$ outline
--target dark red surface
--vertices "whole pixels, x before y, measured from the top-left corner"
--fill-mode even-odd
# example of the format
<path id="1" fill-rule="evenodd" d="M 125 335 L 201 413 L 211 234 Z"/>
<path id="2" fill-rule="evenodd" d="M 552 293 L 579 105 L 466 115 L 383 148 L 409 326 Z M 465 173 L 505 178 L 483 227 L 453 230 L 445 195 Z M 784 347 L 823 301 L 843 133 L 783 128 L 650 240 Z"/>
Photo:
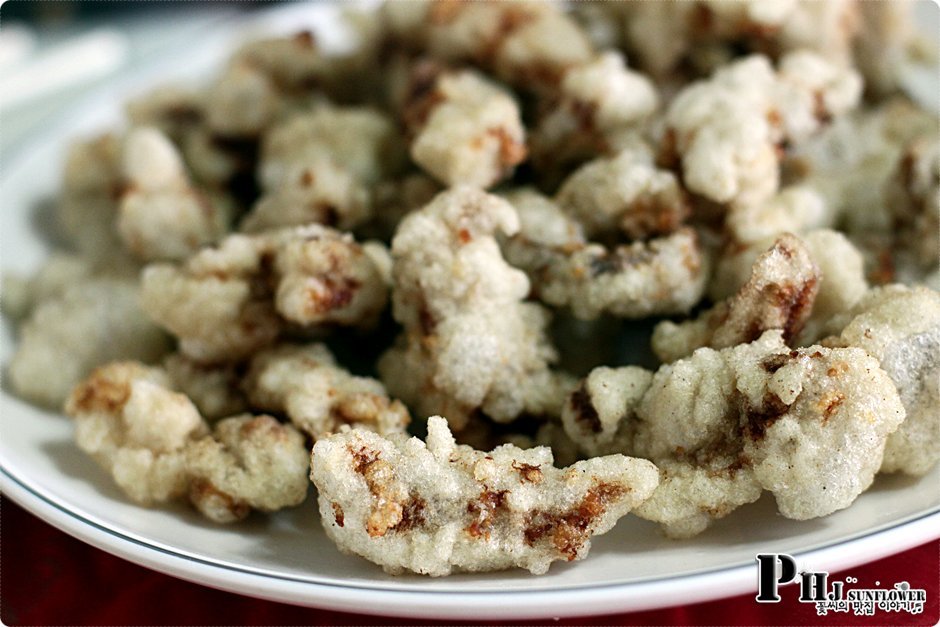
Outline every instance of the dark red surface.
<path id="1" fill-rule="evenodd" d="M 351 614 L 296 607 L 237 595 L 195 585 L 145 569 L 95 549 L 55 529 L 22 510 L 7 498 L 0 505 L 0 614 L 5 625 L 327 625 L 410 625 L 443 624 L 439 621 L 420 621 Z M 675 608 L 618 615 L 590 617 L 591 607 L 583 608 L 587 618 L 533 621 L 516 624 L 583 625 L 935 625 L 940 619 L 940 541 L 935 541 L 885 559 L 831 575 L 835 580 L 850 575 L 859 579 L 858 587 L 874 587 L 875 580 L 888 589 L 894 582 L 908 581 L 912 588 L 925 588 L 928 602 L 923 615 L 877 612 L 872 618 L 841 614 L 817 617 L 813 606 L 796 602 L 798 592 L 795 586 L 782 587 L 780 604 L 760 605 L 753 600 L 754 594 Z"/>

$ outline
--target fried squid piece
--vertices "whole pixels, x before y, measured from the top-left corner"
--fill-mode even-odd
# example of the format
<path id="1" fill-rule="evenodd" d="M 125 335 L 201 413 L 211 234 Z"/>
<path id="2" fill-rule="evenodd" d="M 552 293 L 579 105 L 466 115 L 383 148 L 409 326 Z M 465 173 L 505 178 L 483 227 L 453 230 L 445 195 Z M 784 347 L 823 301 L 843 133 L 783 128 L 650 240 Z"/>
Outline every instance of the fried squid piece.
<path id="1" fill-rule="evenodd" d="M 405 120 L 413 137 L 410 148 L 411 158 L 428 173 L 447 186 L 463 184 L 486 188 L 511 175 L 515 167 L 526 158 L 525 131 L 520 116 L 519 107 L 511 95 L 476 72 L 463 70 L 452 72 L 440 72 L 437 76 L 416 81 L 407 104 Z"/>
<path id="2" fill-rule="evenodd" d="M 634 436 L 636 408 L 652 382 L 653 373 L 643 368 L 632 366 L 618 368 L 600 367 L 593 369 L 568 398 L 563 409 L 561 418 L 565 433 L 575 442 L 580 450 L 591 456 L 625 452 L 631 450 Z"/>
<path id="3" fill-rule="evenodd" d="M 226 209 L 192 186 L 186 174 L 181 157 L 169 139 L 155 128 L 145 127 L 132 130 L 125 139 L 123 163 L 124 175 L 129 186 L 120 199 L 117 218 L 117 228 L 123 243 L 136 257 L 146 261 L 183 259 L 194 253 L 201 247 L 222 237 L 228 231 L 229 215 Z"/>
<path id="4" fill-rule="evenodd" d="M 241 382 L 243 375 L 243 365 L 229 363 L 212 365 L 199 363 L 178 352 L 174 352 L 165 358 L 162 365 L 175 389 L 185 394 L 198 409 L 204 419 L 213 421 L 248 411 L 248 401 L 241 388 Z"/>
<path id="5" fill-rule="evenodd" d="M 9 376 L 13 389 L 25 398 L 48 407 L 60 407 L 74 385 L 89 374 L 94 367 L 110 361 L 124 359 L 151 362 L 159 358 L 170 348 L 168 338 L 159 328 L 147 319 L 138 302 L 140 291 L 132 281 L 99 278 L 79 281 L 37 304 L 20 328 L 20 342 L 9 365 Z"/>
<path id="6" fill-rule="evenodd" d="M 405 431 L 410 419 L 407 410 L 401 402 L 389 398 L 383 385 L 378 380 L 353 375 L 338 365 L 327 347 L 321 344 L 312 344 L 304 346 L 284 345 L 262 351 L 253 357 L 245 381 L 245 387 L 253 405 L 267 411 L 285 412 L 294 426 L 316 440 L 338 431 L 343 424 L 367 429 L 386 435 Z"/>
<path id="7" fill-rule="evenodd" d="M 763 489 L 774 493 L 780 513 L 795 520 L 823 516 L 849 506 L 871 483 L 880 466 L 887 439 L 904 418 L 904 410 L 893 383 L 877 362 L 860 349 L 812 347 L 791 351 L 783 341 L 781 330 L 767 331 L 754 342 L 720 350 L 701 348 L 688 357 L 659 368 L 638 402 L 639 388 L 646 384 L 643 374 L 624 369 L 594 372 L 569 399 L 564 421 L 567 433 L 587 450 L 609 434 L 603 450 L 648 458 L 661 469 L 661 484 L 653 496 L 636 510 L 637 515 L 661 523 L 669 536 L 686 537 L 702 532 L 712 521 L 759 497 Z"/>
<path id="8" fill-rule="evenodd" d="M 520 189 L 507 195 L 507 199 L 517 208 L 521 226 L 519 232 L 502 243 L 508 262 L 526 272 L 530 280 L 533 295 L 548 304 L 555 306 L 570 306 L 575 317 L 591 320 L 606 312 L 629 318 L 688 311 L 701 298 L 708 275 L 708 260 L 694 229 L 681 227 L 671 235 L 611 248 L 585 241 L 583 226 L 551 200 L 529 189 Z"/>
<path id="9" fill-rule="evenodd" d="M 245 518 L 252 509 L 269 512 L 298 505 L 305 500 L 309 484 L 309 450 L 305 443 L 304 435 L 289 425 L 283 425 L 270 416 L 239 415 L 221 420 L 214 427 L 212 435 L 190 443 L 185 450 L 185 467 L 190 476 L 189 499 L 203 515 L 216 522 L 229 523 Z"/>
<path id="10" fill-rule="evenodd" d="M 205 123 L 212 133 L 225 137 L 256 137 L 272 123 L 278 112 L 280 104 L 278 95 L 274 84 L 261 68 L 242 61 L 236 60 L 229 65 L 207 90 L 206 99 L 210 106 L 206 107 Z"/>
<path id="11" fill-rule="evenodd" d="M 913 475 L 923 475 L 940 460 L 940 349 L 940 294 L 927 288 L 892 285 L 872 290 L 849 312 L 832 322 L 841 329 L 839 335 L 825 339 L 825 345 L 859 347 L 878 360 L 896 385 L 906 411 L 906 418 L 895 433 L 889 437 L 881 470 L 885 472 L 902 472 Z"/>
<path id="12" fill-rule="evenodd" d="M 564 74 L 557 93 L 550 99 L 547 112 L 539 121 L 532 135 L 533 159 L 540 168 L 552 167 L 559 168 L 599 154 L 609 153 L 613 147 L 624 141 L 624 136 L 636 132 L 657 108 L 659 99 L 655 88 L 648 78 L 627 68 L 622 53 L 607 52 L 586 63 L 568 69 Z"/>
<path id="13" fill-rule="evenodd" d="M 850 0 L 835 0 L 823 3 L 806 0 L 779 2 L 748 1 L 731 3 L 720 0 L 698 0 L 678 3 L 612 3 L 606 7 L 611 16 L 606 19 L 622 24 L 624 44 L 631 54 L 631 60 L 658 79 L 672 79 L 676 73 L 690 71 L 698 75 L 707 74 L 741 54 L 754 52 L 777 55 L 798 49 L 809 48 L 836 65 L 846 66 L 851 63 L 853 38 L 858 30 L 858 4 Z"/>
<path id="14" fill-rule="evenodd" d="M 74 142 L 69 147 L 65 161 L 61 195 L 56 205 L 56 221 L 59 233 L 80 255 L 102 266 L 111 265 L 116 259 L 131 258 L 125 253 L 115 226 L 117 213 L 117 200 L 120 196 L 124 185 L 121 163 L 122 139 L 117 135 L 110 133 Z"/>
<path id="15" fill-rule="evenodd" d="M 371 217 L 372 199 L 368 189 L 350 170 L 331 159 L 318 157 L 290 166 L 278 187 L 258 200 L 239 225 L 240 230 L 247 232 L 256 232 L 274 228 L 307 224 L 313 222 L 344 230 L 348 230 L 360 225 Z"/>
<path id="16" fill-rule="evenodd" d="M 552 561 L 582 559 L 589 553 L 591 536 L 605 533 L 624 515 L 648 497 L 658 482 L 656 467 L 647 461 L 614 455 L 580 462 L 562 470 L 554 467 L 548 447 L 523 450 L 507 443 L 488 453 L 455 443 L 444 418 L 429 419 L 427 443 L 401 436 L 390 440 L 362 430 L 348 430 L 316 443 L 312 455 L 311 479 L 319 490 L 319 503 L 324 529 L 341 551 L 362 556 L 394 574 L 409 571 L 439 577 L 455 571 L 492 571 L 521 566 L 535 574 L 546 573 Z"/>
<path id="17" fill-rule="evenodd" d="M 940 177 L 940 142 L 920 137 L 907 146 L 892 177 L 887 184 L 885 192 L 885 203 L 893 212 L 895 245 L 898 252 L 908 252 L 915 266 L 927 271 L 936 271 L 940 262 Z"/>
<path id="18" fill-rule="evenodd" d="M 667 363 L 686 356 L 702 346 L 721 349 L 753 341 L 770 329 L 782 329 L 784 342 L 791 343 L 798 336 L 810 314 L 819 288 L 820 271 L 813 261 L 810 251 L 797 236 L 786 234 L 777 239 L 771 248 L 759 256 L 752 267 L 750 277 L 734 296 L 719 303 L 693 320 L 677 324 L 670 321 L 663 321 L 656 326 L 651 340 L 653 349 L 660 360 Z"/>
<path id="19" fill-rule="evenodd" d="M 778 190 L 780 175 L 778 149 L 785 143 L 798 143 L 817 131 L 832 118 L 848 111 L 857 104 L 861 91 L 861 80 L 854 71 L 833 65 L 810 51 L 797 51 L 784 56 L 776 72 L 766 57 L 754 56 L 735 62 L 717 71 L 709 80 L 693 83 L 678 94 L 668 109 L 661 156 L 664 162 L 678 162 L 684 183 L 689 190 L 713 202 L 732 206 L 753 205 L 767 200 Z"/>
<path id="20" fill-rule="evenodd" d="M 189 485 L 184 453 L 188 445 L 208 431 L 197 410 L 185 395 L 172 391 L 168 378 L 162 370 L 131 361 L 110 363 L 99 368 L 73 389 L 66 403 L 65 412 L 75 420 L 75 439 L 81 449 L 92 456 L 111 475 L 118 486 L 135 502 L 146 506 L 184 496 Z"/>
<path id="21" fill-rule="evenodd" d="M 549 90 L 557 84 L 566 69 L 587 61 L 594 55 L 589 40 L 577 24 L 554 4 L 529 2 L 467 3 L 448 0 L 419 1 L 406 3 L 391 2 L 383 4 L 383 12 L 393 38 L 406 47 L 427 51 L 431 56 L 454 62 L 470 61 L 493 73 L 501 80 L 527 90 L 542 91 Z"/>
<path id="22" fill-rule="evenodd" d="M 856 247 L 841 233 L 826 228 L 801 234 L 799 239 L 808 251 L 812 262 L 818 269 L 818 287 L 809 317 L 803 322 L 803 330 L 796 337 L 796 343 L 800 345 L 811 344 L 824 336 L 827 323 L 835 316 L 849 310 L 868 290 L 868 283 L 865 277 L 863 257 Z M 763 240 L 743 248 L 735 247 L 725 252 L 718 261 L 709 289 L 709 295 L 714 300 L 728 299 L 743 288 L 751 276 L 755 261 L 773 244 L 773 240 Z"/>
<path id="23" fill-rule="evenodd" d="M 535 271 L 532 275 L 536 295 L 547 303 L 556 306 L 569 306 L 576 318 L 593 319 L 606 312 L 624 318 L 640 318 L 655 314 L 686 312 L 700 300 L 708 274 L 708 261 L 695 230 L 684 226 L 671 235 L 611 248 L 595 243 L 590 243 L 569 254 L 554 257 L 551 263 Z"/>
<path id="24" fill-rule="evenodd" d="M 16 321 L 26 318 L 33 309 L 44 301 L 59 295 L 72 285 L 90 279 L 93 275 L 95 270 L 89 261 L 79 255 L 63 252 L 53 252 L 44 262 L 40 269 L 31 276 L 3 273 L 2 278 L 3 293 L 0 302 L 3 314 Z"/>
<path id="25" fill-rule="evenodd" d="M 371 326 L 386 305 L 388 288 L 379 266 L 373 260 L 381 246 L 361 246 L 348 236 L 316 224 L 254 235 L 231 234 L 216 247 L 204 249 L 180 265 L 154 264 L 147 267 L 142 278 L 142 307 L 152 319 L 179 338 L 181 352 L 191 359 L 204 363 L 235 362 L 259 349 L 272 344 L 289 325 L 310 328 L 324 325 Z"/>
<path id="26" fill-rule="evenodd" d="M 373 185 L 396 171 L 401 161 L 403 150 L 399 143 L 399 134 L 393 122 L 379 111 L 364 107 L 345 107 L 317 106 L 313 110 L 292 116 L 273 126 L 262 138 L 258 175 L 262 188 L 269 193 L 276 191 L 288 178 L 295 166 L 305 166 L 322 159 L 330 160 L 339 168 L 345 169 L 362 185 Z"/>
<path id="27" fill-rule="evenodd" d="M 471 187 L 458 187 L 438 195 L 428 206 L 405 217 L 391 245 L 394 265 L 393 316 L 405 328 L 394 347 L 383 355 L 377 368 L 390 392 L 417 410 L 422 417 L 446 412 L 453 428 L 459 431 L 473 412 L 481 410 L 497 422 L 510 422 L 523 412 L 538 415 L 557 413 L 565 394 L 549 367 L 558 357 L 549 341 L 546 330 L 551 315 L 537 303 L 523 302 L 530 290 L 526 275 L 506 264 L 493 234 L 500 232 L 514 234 L 519 227 L 517 214 L 508 202 Z"/>
<path id="28" fill-rule="evenodd" d="M 745 245 L 768 239 L 787 232 L 798 233 L 814 229 L 833 226 L 836 218 L 836 212 L 823 196 L 812 187 L 807 185 L 793 185 L 785 188 L 765 202 L 732 208 L 728 213 L 725 226 L 734 243 Z"/>
<path id="29" fill-rule="evenodd" d="M 575 171 L 563 184 L 556 197 L 556 202 L 583 225 L 585 234 L 590 239 L 602 234 L 620 231 L 632 240 L 642 240 L 674 233 L 683 223 L 690 213 L 688 200 L 674 174 L 668 171 L 657 169 L 644 155 L 631 150 L 626 150 L 613 157 L 594 160 Z"/>

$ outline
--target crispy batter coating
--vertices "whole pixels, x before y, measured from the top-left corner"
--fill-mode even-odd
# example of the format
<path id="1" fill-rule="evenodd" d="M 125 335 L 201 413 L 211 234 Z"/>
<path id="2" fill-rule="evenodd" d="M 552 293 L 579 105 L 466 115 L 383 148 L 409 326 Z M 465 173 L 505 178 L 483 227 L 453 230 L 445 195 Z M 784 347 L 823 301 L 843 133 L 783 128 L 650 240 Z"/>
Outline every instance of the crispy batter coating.
<path id="1" fill-rule="evenodd" d="M 138 302 L 140 291 L 133 282 L 115 279 L 93 279 L 73 284 L 60 293 L 39 303 L 21 327 L 19 344 L 9 366 L 10 383 L 18 394 L 44 406 L 60 407 L 70 390 L 95 367 L 112 360 L 131 359 L 152 362 L 169 349 L 168 337 L 145 317 Z"/>
<path id="2" fill-rule="evenodd" d="M 238 234 L 229 236 L 216 247 L 204 249 L 181 265 L 151 264 L 142 276 L 142 306 L 153 320 L 179 338 L 181 352 L 195 361 L 209 363 L 238 361 L 259 349 L 272 344 L 289 324 L 307 327 L 329 324 L 368 326 L 374 323 L 387 302 L 387 285 L 371 255 L 349 236 L 318 225 L 309 225 L 250 236 Z"/>
<path id="3" fill-rule="evenodd" d="M 513 97 L 475 71 L 440 72 L 430 85 L 419 84 L 405 106 L 408 111 L 406 122 L 413 137 L 410 149 L 411 158 L 427 172 L 443 184 L 450 186 L 463 184 L 486 188 L 511 175 L 515 166 L 526 158 L 525 133 L 518 106 Z"/>
<path id="4" fill-rule="evenodd" d="M 779 331 L 768 331 L 756 342 L 716 352 L 702 348 L 688 359 L 660 369 L 639 408 L 635 449 L 656 461 L 664 457 L 707 459 L 716 454 L 752 468 L 757 481 L 775 495 L 780 512 L 789 518 L 804 519 L 824 515 L 848 506 L 870 484 L 880 464 L 887 436 L 903 420 L 904 410 L 887 375 L 863 351 L 852 349 L 830 350 L 816 346 L 789 352 Z M 675 425 L 676 416 L 689 416 L 687 424 Z"/>
<path id="5" fill-rule="evenodd" d="M 199 363 L 178 352 L 173 352 L 165 358 L 162 365 L 175 389 L 185 394 L 193 403 L 206 420 L 213 421 L 248 411 L 248 402 L 240 387 L 244 369 L 241 364 L 227 364 L 209 365 Z"/>
<path id="6" fill-rule="evenodd" d="M 129 187 L 121 196 L 117 219 L 117 228 L 123 243 L 135 256 L 146 261 L 183 259 L 196 252 L 199 248 L 220 238 L 228 231 L 229 215 L 224 208 L 191 185 L 185 172 L 182 159 L 169 139 L 154 127 L 143 127 L 131 131 L 125 139 L 123 163 L 124 175 Z"/>
<path id="7" fill-rule="evenodd" d="M 214 427 L 212 435 L 191 443 L 185 448 L 185 467 L 190 476 L 189 499 L 202 514 L 215 522 L 229 523 L 245 518 L 252 509 L 269 512 L 298 505 L 305 500 L 308 488 L 309 452 L 303 435 L 290 425 L 284 425 L 268 415 L 252 416 L 247 414 L 220 420 Z"/>
<path id="8" fill-rule="evenodd" d="M 838 0 L 822 3 L 804 0 L 724 2 L 720 0 L 696 0 L 676 3 L 614 3 L 606 8 L 615 24 L 622 24 L 624 43 L 639 66 L 659 79 L 669 79 L 676 71 L 691 70 L 700 75 L 709 73 L 722 64 L 729 62 L 743 51 L 777 55 L 799 49 L 811 49 L 836 65 L 847 65 L 851 59 L 853 38 L 858 29 L 857 3 L 847 0 Z"/>
<path id="9" fill-rule="evenodd" d="M 608 248 L 600 244 L 590 243 L 570 253 L 552 255 L 551 262 L 530 272 L 536 295 L 546 303 L 556 306 L 568 306 L 577 318 L 593 319 L 604 313 L 627 318 L 641 318 L 649 315 L 686 312 L 701 298 L 708 275 L 709 263 L 695 230 L 683 226 L 670 235 L 640 242 Z"/>
<path id="10" fill-rule="evenodd" d="M 263 137 L 258 174 L 263 189 L 269 192 L 277 190 L 297 165 L 303 166 L 320 159 L 332 160 L 338 168 L 345 169 L 362 184 L 372 185 L 397 170 L 402 156 L 401 141 L 391 120 L 378 111 L 363 107 L 342 107 L 320 106 L 308 112 L 300 113 L 274 125 Z"/>
<path id="11" fill-rule="evenodd" d="M 643 371 L 598 369 L 569 398 L 564 421 L 568 434 L 586 448 L 606 440 L 606 449 L 651 459 L 660 468 L 662 481 L 656 493 L 636 511 L 637 515 L 662 523 L 667 534 L 678 537 L 694 535 L 743 504 L 756 500 L 764 488 L 774 493 L 780 511 L 789 518 L 804 519 L 825 515 L 848 506 L 868 487 L 879 468 L 888 436 L 904 418 L 904 410 L 893 383 L 877 362 L 860 349 L 813 346 L 791 351 L 782 340 L 782 330 L 766 331 L 757 341 L 719 350 L 700 348 L 689 357 L 660 367 L 643 393 Z"/>
<path id="12" fill-rule="evenodd" d="M 708 275 L 708 260 L 695 231 L 683 226 L 671 235 L 610 249 L 600 244 L 586 242 L 583 226 L 551 200 L 529 189 L 520 189 L 506 195 L 520 215 L 520 231 L 502 242 L 507 261 L 529 275 L 533 296 L 552 306 L 569 306 L 577 318 L 591 320 L 606 312 L 622 317 L 637 318 L 657 313 L 662 314 L 688 311 L 701 297 Z"/>
<path id="13" fill-rule="evenodd" d="M 905 150 L 920 138 L 935 136 L 938 131 L 937 116 L 903 99 L 894 99 L 874 107 L 838 117 L 820 133 L 790 148 L 784 165 L 791 178 L 812 187 L 821 195 L 843 229 L 855 238 L 860 234 L 872 232 L 885 234 L 895 227 L 891 206 L 895 200 L 886 203 L 885 186 L 903 168 Z"/>
<path id="14" fill-rule="evenodd" d="M 419 1 L 406 3 L 386 2 L 382 9 L 392 36 L 404 46 L 427 51 L 431 56 L 451 62 L 469 61 L 486 70 L 491 71 L 501 80 L 526 90 L 541 91 L 553 89 L 568 68 L 588 61 L 593 54 L 590 42 L 577 23 L 553 4 L 532 2 L 468 3 L 445 0 Z"/>
<path id="15" fill-rule="evenodd" d="M 840 335 L 826 339 L 825 344 L 835 346 L 857 346 L 879 361 L 896 386 L 906 410 L 906 418 L 895 433 L 889 437 L 881 470 L 885 472 L 902 472 L 914 475 L 923 475 L 940 460 L 940 422 L 938 412 L 940 405 L 940 294 L 928 288 L 892 285 L 870 290 L 853 309 L 832 321 Z"/>
<path id="16" fill-rule="evenodd" d="M 342 551 L 361 555 L 391 573 L 410 571 L 438 577 L 457 571 L 489 571 L 520 567 L 536 574 L 546 573 L 552 561 L 583 559 L 590 548 L 590 537 L 608 531 L 618 519 L 648 497 L 658 482 L 656 469 L 650 462 L 616 455 L 579 462 L 565 469 L 554 468 L 550 449 L 543 447 L 525 450 L 506 444 L 488 453 L 456 445 L 443 417 L 429 419 L 427 443 L 401 436 L 390 440 L 362 430 L 348 430 L 318 442 L 313 449 L 311 476 L 319 491 L 320 512 L 326 532 Z"/>
<path id="17" fill-rule="evenodd" d="M 2 278 L 2 298 L 0 304 L 3 314 L 15 320 L 22 320 L 40 303 L 60 294 L 71 285 L 89 279 L 95 270 L 86 259 L 78 255 L 62 252 L 53 252 L 38 271 L 29 278 L 3 273 Z"/>
<path id="18" fill-rule="evenodd" d="M 279 111 L 280 104 L 276 87 L 269 75 L 261 68 L 245 60 L 232 62 L 207 90 L 206 99 L 210 105 L 206 107 L 205 122 L 210 131 L 222 136 L 233 137 L 248 137 L 257 136 L 273 122 Z"/>
<path id="19" fill-rule="evenodd" d="M 898 250 L 910 250 L 915 264 L 928 271 L 936 270 L 940 264 L 940 180 L 940 142 L 926 138 L 918 138 L 909 144 L 902 155 L 894 174 L 888 182 L 885 192 L 885 202 L 892 212 L 894 219 L 894 236 Z"/>
<path id="20" fill-rule="evenodd" d="M 199 413 L 185 395 L 172 391 L 168 378 L 162 370 L 131 361 L 117 361 L 100 367 L 73 389 L 66 403 L 65 412 L 75 420 L 75 436 L 78 446 L 110 473 L 119 487 L 136 502 L 144 506 L 184 496 L 189 484 L 184 458 L 184 450 L 194 439 L 205 434 L 207 429 Z"/>
<path id="21" fill-rule="evenodd" d="M 663 531 L 668 537 L 676 539 L 691 538 L 703 532 L 716 520 L 726 516 L 739 507 L 757 501 L 763 490 L 751 468 L 739 465 L 734 457 L 708 456 L 704 461 L 666 458 L 656 461 L 660 472 L 660 484 L 648 500 L 635 510 L 635 514 L 642 518 L 661 524 Z"/>
<path id="22" fill-rule="evenodd" d="M 632 240 L 642 240 L 675 232 L 690 214 L 690 208 L 685 194 L 673 173 L 658 169 L 643 155 L 631 150 L 626 150 L 613 157 L 594 160 L 575 171 L 563 184 L 556 197 L 557 203 L 581 223 L 588 238 L 620 230 Z"/>
<path id="23" fill-rule="evenodd" d="M 764 240 L 786 232 L 799 233 L 813 229 L 833 226 L 836 216 L 833 208 L 817 190 L 807 185 L 793 185 L 785 188 L 765 202 L 752 205 L 734 207 L 728 213 L 725 225 L 733 240 L 738 243 L 747 244 Z"/>
<path id="24" fill-rule="evenodd" d="M 331 159 L 321 157 L 290 166 L 280 185 L 260 199 L 240 224 L 240 230 L 247 232 L 256 232 L 274 228 L 307 224 L 312 222 L 347 230 L 360 225 L 371 217 L 371 193 L 348 169 L 341 167 Z"/>
<path id="25" fill-rule="evenodd" d="M 125 112 L 131 127 L 155 127 L 177 143 L 181 142 L 191 131 L 202 123 L 206 113 L 207 104 L 205 91 L 180 84 L 161 84 L 125 102 Z"/>
<path id="26" fill-rule="evenodd" d="M 573 440 L 584 453 L 594 456 L 631 450 L 635 426 L 635 410 L 652 381 L 652 372 L 634 365 L 618 368 L 600 367 L 593 369 L 590 373 L 568 397 L 562 412 L 561 418 L 565 433 Z"/>
<path id="27" fill-rule="evenodd" d="M 548 110 L 538 122 L 531 138 L 533 157 L 539 168 L 559 167 L 610 151 L 611 146 L 619 143 L 619 136 L 633 131 L 642 125 L 657 108 L 659 99 L 655 88 L 645 76 L 627 68 L 622 54 L 615 52 L 607 52 L 584 64 L 573 67 L 566 71 Z"/>
<path id="28" fill-rule="evenodd" d="M 808 345 L 820 339 L 825 333 L 825 327 L 832 317 L 849 310 L 868 290 L 868 283 L 865 277 L 863 258 L 859 251 L 844 234 L 828 229 L 820 229 L 801 234 L 799 238 L 808 251 L 813 263 L 818 269 L 818 288 L 809 317 L 804 321 L 803 330 L 796 337 L 797 345 Z M 718 262 L 709 287 L 709 294 L 713 300 L 730 299 L 735 292 L 741 290 L 749 278 L 755 261 L 774 242 L 771 238 L 740 248 L 736 247 L 725 252 Z"/>
<path id="29" fill-rule="evenodd" d="M 857 104 L 861 90 L 861 80 L 854 71 L 832 65 L 810 51 L 797 51 L 784 56 L 776 73 L 766 57 L 754 56 L 735 62 L 717 71 L 709 80 L 696 82 L 680 92 L 672 102 L 666 114 L 667 129 L 663 142 L 663 161 L 679 160 L 685 185 L 689 190 L 717 203 L 736 205 L 751 205 L 765 201 L 775 193 L 779 185 L 779 163 L 778 148 L 784 143 L 798 143 L 817 131 L 832 118 L 848 111 Z"/>
<path id="30" fill-rule="evenodd" d="M 101 265 L 106 265 L 119 256 L 123 248 L 115 226 L 118 199 L 123 188 L 123 177 L 121 167 L 121 138 L 115 134 L 109 133 L 84 140 L 76 141 L 69 146 L 65 161 L 61 196 L 56 204 L 56 220 L 58 228 L 66 242 L 80 254 Z"/>
<path id="31" fill-rule="evenodd" d="M 379 371 L 390 392 L 412 406 L 421 417 L 445 412 L 454 429 L 459 430 L 473 411 L 481 410 L 498 422 L 508 422 L 524 412 L 539 415 L 557 413 L 561 403 L 555 376 L 548 367 L 558 358 L 545 333 L 551 315 L 538 304 L 522 302 L 530 289 L 526 276 L 506 263 L 493 236 L 497 232 L 512 234 L 518 230 L 518 217 L 512 206 L 502 199 L 468 187 L 458 187 L 437 196 L 430 204 L 404 218 L 392 243 L 393 271 L 393 316 L 405 327 L 397 342 L 380 360 Z"/>
<path id="32" fill-rule="evenodd" d="M 812 310 L 821 278 L 819 268 L 814 264 L 810 250 L 799 238 L 790 234 L 784 234 L 776 240 L 771 248 L 759 256 L 752 267 L 749 279 L 734 296 L 717 304 L 694 319 L 677 324 L 667 320 L 657 324 L 651 339 L 653 350 L 662 361 L 667 363 L 686 356 L 702 346 L 721 349 L 753 341 L 770 329 L 782 329 L 784 342 L 791 343 L 800 333 Z"/>
<path id="33" fill-rule="evenodd" d="M 302 345 L 282 345 L 262 351 L 253 356 L 244 384 L 247 393 L 253 405 L 266 411 L 285 412 L 294 426 L 316 440 L 337 432 L 343 424 L 371 430 L 383 435 L 404 432 L 410 420 L 408 411 L 400 401 L 389 398 L 382 384 L 378 380 L 353 375 L 338 365 L 327 347 L 321 344 Z"/>

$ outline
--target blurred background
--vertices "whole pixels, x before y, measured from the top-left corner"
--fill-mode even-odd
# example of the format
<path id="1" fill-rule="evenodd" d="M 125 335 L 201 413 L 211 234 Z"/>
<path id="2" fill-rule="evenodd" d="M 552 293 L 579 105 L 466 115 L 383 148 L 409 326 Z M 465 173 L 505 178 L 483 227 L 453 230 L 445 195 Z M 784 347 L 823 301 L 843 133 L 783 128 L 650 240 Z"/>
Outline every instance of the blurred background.
<path id="1" fill-rule="evenodd" d="M 9 0 L 0 5 L 0 150 L 5 151 L 17 145 L 30 130 L 41 127 L 102 83 L 152 61 L 195 45 L 206 35 L 227 22 L 235 23 L 259 9 L 273 6 L 274 2 L 177 1 L 39 2 L 31 0 Z"/>

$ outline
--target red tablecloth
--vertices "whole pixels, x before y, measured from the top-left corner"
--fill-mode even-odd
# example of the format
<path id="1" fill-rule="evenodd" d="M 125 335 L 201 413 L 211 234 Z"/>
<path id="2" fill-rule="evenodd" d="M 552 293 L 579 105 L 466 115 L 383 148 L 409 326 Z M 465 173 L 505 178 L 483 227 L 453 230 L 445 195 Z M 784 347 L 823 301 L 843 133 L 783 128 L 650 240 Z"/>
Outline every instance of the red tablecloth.
<path id="1" fill-rule="evenodd" d="M 249 598 L 195 585 L 145 569 L 98 550 L 56 530 L 5 499 L 0 506 L 0 612 L 5 625 L 39 625 L 62 624 L 93 625 L 119 624 L 128 625 L 299 625 L 308 624 L 371 625 L 382 624 L 403 625 L 441 624 L 441 621 L 420 621 L 351 614 L 304 608 Z M 814 606 L 797 602 L 797 586 L 787 586 L 781 589 L 782 602 L 763 606 L 753 601 L 754 593 L 728 599 L 661 610 L 575 619 L 533 621 L 519 624 L 586 625 L 696 625 L 776 625 L 799 624 L 840 625 L 936 625 L 940 619 L 940 541 L 935 541 L 885 559 L 832 575 L 832 579 L 856 577 L 860 586 L 889 588 L 894 582 L 905 581 L 927 591 L 927 604 L 922 614 L 878 612 L 872 618 L 843 614 L 817 617 Z"/>

